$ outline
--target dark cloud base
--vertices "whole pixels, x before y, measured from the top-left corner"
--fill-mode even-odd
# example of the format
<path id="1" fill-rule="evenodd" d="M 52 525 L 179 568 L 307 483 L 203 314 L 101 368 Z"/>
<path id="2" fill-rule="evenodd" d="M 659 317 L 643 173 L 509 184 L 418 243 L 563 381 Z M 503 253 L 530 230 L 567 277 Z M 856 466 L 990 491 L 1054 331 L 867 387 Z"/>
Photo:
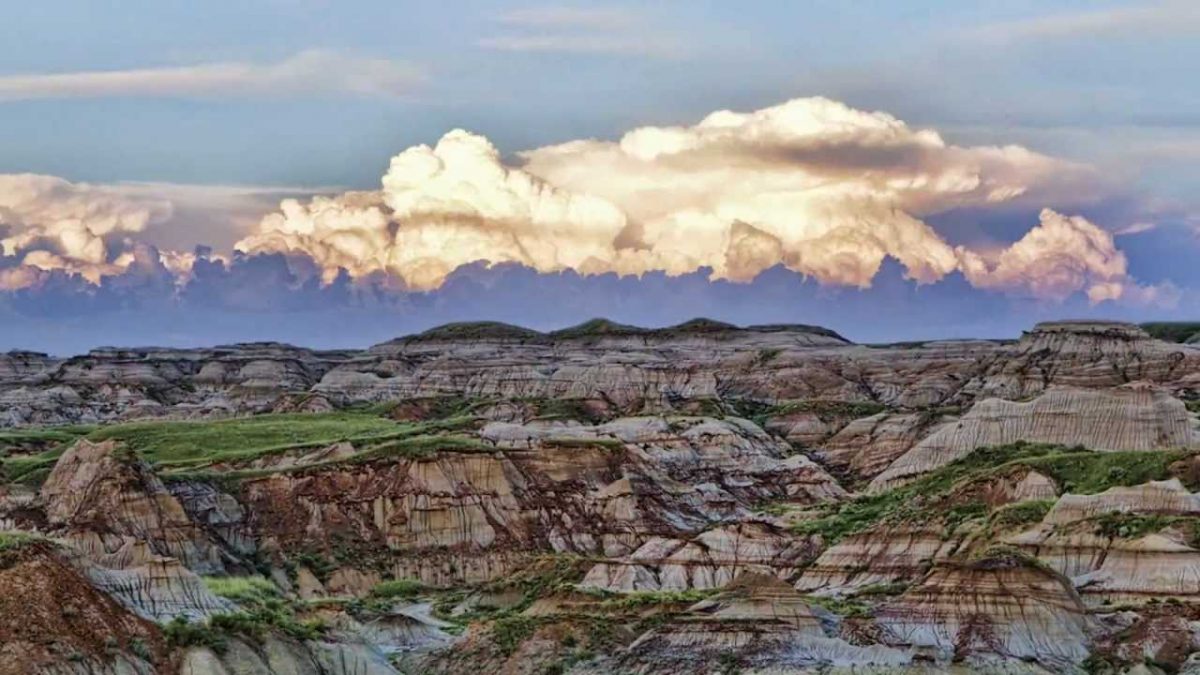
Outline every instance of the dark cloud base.
<path id="1" fill-rule="evenodd" d="M 316 281 L 311 260 L 271 255 L 240 257 L 228 264 L 202 257 L 185 287 L 177 288 L 170 274 L 157 263 L 157 252 L 146 246 L 132 272 L 104 279 L 99 287 L 63 273 L 49 273 L 37 287 L 0 294 L 0 349 L 27 349 L 66 355 L 105 345 L 200 346 L 245 341 L 276 340 L 314 347 L 361 347 L 451 321 L 501 320 L 539 329 L 554 329 L 598 317 L 645 326 L 669 325 L 700 316 L 742 324 L 795 322 L 824 325 L 860 343 L 965 337 L 1012 338 L 1039 320 L 1083 317 L 1134 320 L 1187 318 L 1188 306 L 1168 311 L 1106 303 L 1091 307 L 1082 296 L 1060 303 L 1047 303 L 974 289 L 957 273 L 929 286 L 904 280 L 901 264 L 888 259 L 870 289 L 822 286 L 782 267 L 770 268 L 748 284 L 709 280 L 707 269 L 673 278 L 658 272 L 641 277 L 585 276 L 572 272 L 545 274 L 517 265 L 471 265 L 460 268 L 436 291 L 416 293 L 390 288 L 385 280 L 357 285 L 344 275 L 328 285 Z"/>

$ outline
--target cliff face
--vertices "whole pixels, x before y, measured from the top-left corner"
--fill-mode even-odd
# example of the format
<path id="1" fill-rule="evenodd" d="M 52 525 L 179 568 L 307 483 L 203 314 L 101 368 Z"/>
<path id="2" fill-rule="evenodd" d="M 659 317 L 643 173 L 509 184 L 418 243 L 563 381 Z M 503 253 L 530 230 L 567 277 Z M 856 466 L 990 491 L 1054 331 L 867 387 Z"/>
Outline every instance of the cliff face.
<path id="1" fill-rule="evenodd" d="M 1181 669 L 1200 645 L 1200 468 L 1194 400 L 1200 390 L 1200 348 L 1156 341 L 1132 325 L 1063 322 L 1041 325 L 1013 343 L 966 341 L 889 346 L 854 346 L 830 331 L 805 326 L 734 327 L 702 320 L 671 329 L 647 330 L 598 322 L 548 335 L 496 324 L 455 325 L 359 351 L 320 352 L 270 343 L 193 350 L 107 349 L 65 360 L 22 352 L 0 356 L 0 487 L 0 583 L 17 591 L 5 608 L 0 647 L 19 672 L 227 674 L 461 672 L 684 673 L 707 667 L 773 673 L 868 669 L 872 672 L 1080 672 L 1134 667 Z"/>

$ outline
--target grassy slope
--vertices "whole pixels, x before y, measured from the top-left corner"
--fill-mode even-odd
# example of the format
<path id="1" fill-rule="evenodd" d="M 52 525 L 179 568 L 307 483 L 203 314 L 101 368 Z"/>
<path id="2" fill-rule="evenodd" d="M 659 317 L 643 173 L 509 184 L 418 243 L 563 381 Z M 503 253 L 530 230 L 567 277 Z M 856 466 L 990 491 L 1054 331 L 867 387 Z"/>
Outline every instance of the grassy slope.
<path id="1" fill-rule="evenodd" d="M 163 421 L 137 422 L 106 427 L 88 435 L 88 439 L 95 441 L 114 439 L 124 442 L 147 460 L 157 464 L 190 463 L 200 459 L 211 461 L 258 456 L 280 450 L 304 447 L 318 447 L 344 441 L 352 442 L 383 438 L 411 430 L 412 425 L 398 423 L 369 413 L 336 412 L 315 414 L 273 414 L 214 421 Z"/>
<path id="2" fill-rule="evenodd" d="M 1169 342 L 1181 343 L 1188 342 L 1193 338 L 1200 336 L 1200 322 L 1150 322 L 1139 325 L 1153 337 Z"/>
<path id="3" fill-rule="evenodd" d="M 866 530 L 877 524 L 911 522 L 939 523 L 951 528 L 966 520 L 988 516 L 989 508 L 977 498 L 953 499 L 956 494 L 969 494 L 967 488 L 974 482 L 987 480 L 1021 467 L 1027 467 L 1051 477 L 1067 492 L 1078 494 L 1094 494 L 1115 486 L 1129 486 L 1171 477 L 1170 465 L 1191 454 L 1185 451 L 1098 453 L 1081 448 L 1023 442 L 1008 445 L 979 449 L 952 464 L 940 468 L 908 484 L 877 494 L 864 495 L 846 502 L 830 505 L 820 517 L 795 525 L 798 534 L 821 534 L 828 543 L 834 543 L 849 535 Z"/>
<path id="4" fill-rule="evenodd" d="M 242 462 L 277 453 L 321 447 L 340 442 L 349 442 L 362 452 L 362 458 L 424 453 L 442 446 L 446 449 L 466 449 L 466 437 L 445 435 L 469 422 L 470 417 L 461 415 L 424 422 L 399 422 L 380 416 L 379 411 L 362 410 L 311 414 L 270 414 L 222 420 L 184 421 L 139 421 L 103 427 L 64 427 L 6 432 L 0 436 L 0 482 L 18 482 L 34 486 L 41 482 L 67 447 L 80 437 L 95 441 L 116 440 L 126 445 L 152 464 L 165 469 L 195 468 L 222 462 Z"/>

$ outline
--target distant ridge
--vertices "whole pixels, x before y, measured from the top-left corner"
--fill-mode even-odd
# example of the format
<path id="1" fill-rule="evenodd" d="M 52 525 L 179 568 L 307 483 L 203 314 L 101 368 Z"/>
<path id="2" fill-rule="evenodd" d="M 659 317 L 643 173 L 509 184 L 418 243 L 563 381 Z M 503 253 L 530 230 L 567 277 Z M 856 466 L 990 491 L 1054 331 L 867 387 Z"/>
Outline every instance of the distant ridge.
<path id="1" fill-rule="evenodd" d="M 804 324 L 770 324 L 741 327 L 730 323 L 699 317 L 675 325 L 658 328 L 648 328 L 620 323 L 604 318 L 594 318 L 572 326 L 548 332 L 543 332 L 508 323 L 496 321 L 454 322 L 431 328 L 422 332 L 394 339 L 382 344 L 414 343 L 465 340 L 509 341 L 527 343 L 585 340 L 593 340 L 605 338 L 642 337 L 649 339 L 662 339 L 695 336 L 711 336 L 790 332 L 818 335 L 851 344 L 844 337 L 832 330 L 823 327 Z"/>
<path id="2" fill-rule="evenodd" d="M 1167 342 L 1184 343 L 1200 343 L 1200 322 L 1149 322 L 1140 324 L 1140 327 L 1153 337 Z"/>

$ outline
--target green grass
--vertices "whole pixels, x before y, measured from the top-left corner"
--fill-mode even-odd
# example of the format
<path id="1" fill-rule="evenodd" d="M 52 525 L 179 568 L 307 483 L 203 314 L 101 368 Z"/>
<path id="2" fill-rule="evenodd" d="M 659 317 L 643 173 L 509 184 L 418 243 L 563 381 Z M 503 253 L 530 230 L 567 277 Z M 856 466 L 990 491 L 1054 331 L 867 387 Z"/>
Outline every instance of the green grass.
<path id="1" fill-rule="evenodd" d="M 525 340 L 540 340 L 545 339 L 545 335 L 535 330 L 501 322 L 493 321 L 478 321 L 451 323 L 432 328 L 416 335 L 405 338 L 410 341 L 455 340 L 490 339 Z"/>
<path id="2" fill-rule="evenodd" d="M 382 582 L 376 585 L 371 592 L 372 597 L 383 599 L 410 599 L 415 597 L 425 590 L 424 584 L 418 580 L 412 579 L 397 579 Z"/>
<path id="3" fill-rule="evenodd" d="M 57 460 L 70 444 L 95 430 L 95 426 L 78 425 L 7 430 L 0 431 L 0 483 L 15 483 L 35 488 L 41 485 Z"/>
<path id="4" fill-rule="evenodd" d="M 213 421 L 158 421 L 121 424 L 100 429 L 87 436 L 92 441 L 119 440 L 152 463 L 164 465 L 232 460 L 242 460 L 295 448 L 318 447 L 344 441 L 359 442 L 410 431 L 411 427 L 367 413 L 349 412 L 312 414 L 272 414 Z"/>
<path id="5" fill-rule="evenodd" d="M 0 454 L 7 454 L 13 450 L 19 450 L 31 447 L 44 448 L 73 441 L 94 431 L 96 427 L 89 425 L 46 427 L 22 429 L 0 430 Z"/>
<path id="6" fill-rule="evenodd" d="M 0 483 L 6 483 L 19 484 L 34 488 L 40 487 L 65 449 L 63 445 L 36 455 L 23 457 L 7 458 L 0 460 Z"/>
<path id="7" fill-rule="evenodd" d="M 1176 516 L 1160 514 L 1142 514 L 1111 512 L 1092 519 L 1095 533 L 1103 537 L 1133 539 L 1159 532 L 1172 526 L 1179 527 L 1189 536 L 1189 544 L 1194 548 L 1200 547 L 1200 518 L 1193 516 Z"/>
<path id="8" fill-rule="evenodd" d="M 986 480 L 1021 467 L 1028 467 L 1051 477 L 1066 491 L 1078 494 L 1094 494 L 1115 486 L 1129 486 L 1171 477 L 1170 465 L 1191 454 L 1184 451 L 1098 453 L 1075 447 L 1020 442 L 1013 444 L 979 449 L 957 461 L 926 474 L 912 482 L 878 494 L 864 495 L 851 500 L 826 506 L 825 513 L 814 519 L 799 523 L 792 528 L 799 534 L 819 534 L 830 544 L 883 523 L 940 523 L 951 531 L 966 521 L 988 515 L 988 509 L 978 497 L 967 497 L 957 501 L 951 497 L 957 492 L 965 493 L 972 482 Z"/>
<path id="9" fill-rule="evenodd" d="M 689 589 L 676 591 L 644 591 L 616 594 L 603 601 L 599 606 L 604 609 L 634 610 L 646 607 L 661 605 L 678 605 L 682 604 L 691 605 L 716 595 L 721 589 Z"/>
<path id="10" fill-rule="evenodd" d="M 499 618 L 492 624 L 491 637 L 503 655 L 508 656 L 514 653 L 525 640 L 532 636 L 537 629 L 548 622 L 549 617 L 531 617 L 520 615 L 513 615 Z"/>
<path id="11" fill-rule="evenodd" d="M 888 406 L 874 402 L 857 402 L 813 399 L 782 402 L 773 405 L 742 399 L 735 399 L 729 402 L 737 414 L 756 423 L 762 428 L 770 419 L 797 413 L 811 413 L 825 421 L 841 419 L 855 419 L 872 416 L 890 410 Z"/>
<path id="12" fill-rule="evenodd" d="M 45 538 L 32 534 L 20 532 L 0 532 L 0 552 L 16 551 L 35 543 L 47 541 Z"/>
<path id="13" fill-rule="evenodd" d="M 1200 334 L 1200 322 L 1150 322 L 1141 324 L 1142 328 L 1153 337 L 1165 341 L 1179 343 L 1187 342 Z"/>
<path id="14" fill-rule="evenodd" d="M 272 598 L 277 598 L 281 596 L 280 590 L 273 582 L 259 575 L 251 576 L 213 576 L 203 577 L 204 584 L 214 595 L 241 603 L 261 603 Z"/>
<path id="15" fill-rule="evenodd" d="M 652 331 L 647 329 L 631 325 L 622 324 L 603 318 L 595 318 L 570 327 L 554 331 L 549 334 L 553 339 L 570 339 L 597 338 L 609 336 L 626 336 L 643 335 Z"/>
<path id="16" fill-rule="evenodd" d="M 223 653 L 230 639 L 235 638 L 261 643 L 268 634 L 278 632 L 301 641 L 319 639 L 327 628 L 320 620 L 301 620 L 296 613 L 303 605 L 286 599 L 275 585 L 263 576 L 212 576 L 203 578 L 206 587 L 216 595 L 234 601 L 239 606 L 236 611 L 217 614 L 204 621 L 191 622 L 179 616 L 162 626 L 169 645 L 176 647 L 204 646 Z"/>
<path id="17" fill-rule="evenodd" d="M 1040 522 L 1053 506 L 1056 500 L 1029 500 L 1006 505 L 997 509 L 990 515 L 989 522 L 990 526 L 1001 529 L 1012 529 L 1026 527 Z"/>

